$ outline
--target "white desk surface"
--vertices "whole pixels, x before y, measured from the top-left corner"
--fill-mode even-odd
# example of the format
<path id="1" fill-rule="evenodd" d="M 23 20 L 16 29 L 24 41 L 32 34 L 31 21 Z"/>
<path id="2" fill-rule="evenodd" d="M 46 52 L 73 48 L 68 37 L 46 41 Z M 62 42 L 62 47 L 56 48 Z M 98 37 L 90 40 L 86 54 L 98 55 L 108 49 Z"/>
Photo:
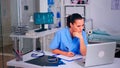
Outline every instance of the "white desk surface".
<path id="1" fill-rule="evenodd" d="M 27 35 L 16 35 L 12 33 L 10 36 L 14 41 L 15 45 L 18 38 L 20 41 L 19 43 L 22 48 L 23 46 L 23 39 L 25 38 L 29 38 L 33 39 L 33 50 L 36 50 L 36 39 L 42 37 L 46 36 L 47 35 L 55 33 L 57 30 L 62 29 L 60 28 L 55 28 L 53 29 L 40 32 L 36 32 L 34 31 L 38 29 L 29 30 L 26 34 Z M 44 40 L 43 43 L 45 40 L 45 38 L 42 39 Z M 43 46 L 45 46 L 44 44 Z"/>
<path id="2" fill-rule="evenodd" d="M 14 37 L 27 38 L 37 38 L 42 37 L 55 32 L 61 28 L 57 28 L 49 30 L 48 30 L 41 32 L 35 32 L 33 31 L 37 29 L 31 30 L 29 30 L 27 34 L 26 32 L 26 35 L 19 35 L 11 34 L 10 37 Z"/>
<path id="3" fill-rule="evenodd" d="M 23 56 L 23 61 L 17 61 L 14 59 L 10 61 L 7 62 L 7 66 L 13 66 L 27 68 L 84 68 L 73 61 L 70 62 L 66 61 L 62 61 L 65 62 L 65 65 L 60 65 L 57 67 L 51 67 L 53 66 L 49 67 L 45 66 L 40 66 L 27 63 L 23 62 L 29 60 L 29 59 L 33 59 L 33 57 L 31 57 L 32 52 L 29 53 Z M 88 67 L 91 68 L 119 68 L 120 66 L 120 58 L 115 58 L 113 63 L 111 64 L 104 65 L 92 67 Z M 45 54 L 50 55 L 54 55 L 49 52 L 45 52 Z"/>

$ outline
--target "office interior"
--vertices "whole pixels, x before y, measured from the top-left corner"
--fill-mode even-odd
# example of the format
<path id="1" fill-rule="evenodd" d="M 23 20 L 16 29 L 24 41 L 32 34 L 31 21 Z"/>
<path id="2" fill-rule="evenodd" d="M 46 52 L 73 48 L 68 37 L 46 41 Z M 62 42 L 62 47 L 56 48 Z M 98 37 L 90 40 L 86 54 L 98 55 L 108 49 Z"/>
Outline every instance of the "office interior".
<path id="1" fill-rule="evenodd" d="M 56 29 L 54 32 L 43 37 L 37 38 L 36 42 L 35 46 L 36 45 L 35 49 L 42 49 L 46 51 L 50 51 L 49 46 L 49 45 L 51 41 L 54 36 L 55 31 L 56 31 L 59 29 L 66 27 L 66 17 L 71 14 L 74 13 L 80 13 L 85 19 L 85 28 L 87 35 L 88 41 L 89 43 L 104 42 L 110 42 L 114 41 L 117 43 L 115 57 L 118 57 L 119 59 L 120 49 L 120 29 L 119 25 L 120 19 L 120 0 L 80 0 L 83 1 L 79 3 L 75 2 L 78 0 L 0 0 L 0 68 L 7 68 L 7 67 L 6 63 L 11 60 L 15 58 L 14 54 L 12 49 L 13 49 L 15 45 L 18 45 L 22 44 L 23 46 L 22 52 L 25 54 L 33 50 L 33 39 L 31 38 L 24 38 L 22 42 L 19 41 L 21 40 L 17 40 L 16 44 L 15 43 L 14 38 L 10 36 L 13 33 L 18 35 L 34 35 L 34 31 L 32 32 L 30 32 L 28 31 L 40 28 L 41 28 L 41 25 L 36 25 L 34 22 L 34 13 L 37 12 L 41 13 L 46 12 L 52 12 L 53 14 L 53 20 L 54 20 L 52 24 L 46 24 L 43 26 L 47 29 L 46 31 L 51 30 L 48 32 L 52 32 L 52 30 Z M 44 30 L 43 32 L 39 32 L 41 33 L 44 34 Z M 48 2 L 48 1 L 53 1 L 49 3 Z M 22 30 L 27 29 L 24 31 Z M 46 41 L 45 43 L 43 42 Z"/>

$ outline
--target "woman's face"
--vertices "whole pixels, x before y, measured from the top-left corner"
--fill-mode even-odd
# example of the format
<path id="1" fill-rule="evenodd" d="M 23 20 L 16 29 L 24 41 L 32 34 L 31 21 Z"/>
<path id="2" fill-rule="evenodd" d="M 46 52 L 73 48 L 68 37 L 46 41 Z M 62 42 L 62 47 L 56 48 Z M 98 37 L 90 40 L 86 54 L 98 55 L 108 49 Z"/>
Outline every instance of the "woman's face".
<path id="1" fill-rule="evenodd" d="M 82 32 L 82 31 L 84 27 L 84 19 L 76 19 L 74 23 L 72 23 L 74 24 L 70 23 L 70 28 L 71 28 L 73 32 Z"/>

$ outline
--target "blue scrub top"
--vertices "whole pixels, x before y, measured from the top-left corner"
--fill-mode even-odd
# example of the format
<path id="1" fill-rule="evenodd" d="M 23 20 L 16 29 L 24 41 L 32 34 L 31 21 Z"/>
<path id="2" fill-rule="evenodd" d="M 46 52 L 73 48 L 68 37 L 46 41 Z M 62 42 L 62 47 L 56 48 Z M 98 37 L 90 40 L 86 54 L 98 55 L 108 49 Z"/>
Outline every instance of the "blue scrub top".
<path id="1" fill-rule="evenodd" d="M 57 31 L 52 41 L 51 40 L 50 49 L 58 49 L 64 51 L 69 52 L 69 51 L 74 53 L 75 54 L 80 54 L 80 41 L 77 37 L 73 37 L 73 39 L 70 33 L 70 31 L 68 27 L 62 29 L 58 31 Z M 82 33 L 84 40 L 85 45 L 87 45 L 88 44 L 87 40 L 86 33 L 85 31 L 82 31 Z"/>

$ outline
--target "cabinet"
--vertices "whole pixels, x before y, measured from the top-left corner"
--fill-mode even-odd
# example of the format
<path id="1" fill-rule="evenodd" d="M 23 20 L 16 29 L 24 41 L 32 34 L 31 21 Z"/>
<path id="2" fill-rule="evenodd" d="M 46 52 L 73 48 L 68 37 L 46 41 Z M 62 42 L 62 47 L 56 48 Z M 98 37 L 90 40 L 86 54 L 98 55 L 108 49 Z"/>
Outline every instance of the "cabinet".
<path id="1" fill-rule="evenodd" d="M 65 20 L 64 21 L 66 22 L 66 17 L 67 17 L 72 14 L 74 13 L 78 13 L 82 15 L 82 17 L 86 18 L 85 17 L 85 5 L 77 4 L 73 5 L 75 4 L 67 4 L 69 5 L 64 5 L 65 15 L 65 19 L 64 17 Z"/>
<path id="2" fill-rule="evenodd" d="M 66 23 L 66 17 L 74 13 L 78 13 L 82 15 L 82 17 L 86 18 L 86 5 L 88 4 L 84 3 L 86 4 L 78 4 L 72 3 L 72 0 L 65 0 L 67 1 L 63 0 L 63 7 L 62 5 L 63 13 L 63 22 Z M 65 26 L 67 25 L 65 24 L 64 24 Z"/>

